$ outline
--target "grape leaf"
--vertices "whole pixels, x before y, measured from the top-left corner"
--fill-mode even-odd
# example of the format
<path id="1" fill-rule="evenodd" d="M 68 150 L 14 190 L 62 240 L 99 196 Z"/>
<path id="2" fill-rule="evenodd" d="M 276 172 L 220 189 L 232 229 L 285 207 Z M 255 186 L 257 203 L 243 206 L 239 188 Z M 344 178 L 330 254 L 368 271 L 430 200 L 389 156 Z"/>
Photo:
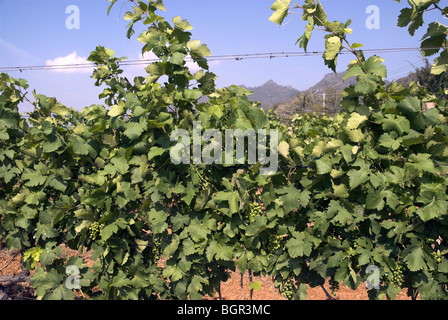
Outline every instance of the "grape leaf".
<path id="1" fill-rule="evenodd" d="M 213 259 L 220 260 L 229 261 L 233 259 L 233 247 L 216 241 L 217 240 L 212 240 L 206 250 L 206 256 L 209 262 L 213 261 Z"/>
<path id="2" fill-rule="evenodd" d="M 111 117 L 116 117 L 121 115 L 125 113 L 124 105 L 120 104 L 118 105 L 116 105 L 112 106 L 108 112 L 108 115 Z"/>
<path id="3" fill-rule="evenodd" d="M 369 189 L 366 200 L 366 208 L 369 209 L 374 209 L 379 211 L 383 209 L 385 204 L 384 199 L 386 197 L 385 193 L 381 190 Z"/>
<path id="4" fill-rule="evenodd" d="M 291 0 L 276 0 L 274 4 L 272 4 L 271 9 L 271 10 L 275 11 L 269 19 L 270 21 L 279 25 L 281 25 L 284 20 L 288 14 L 289 8 L 289 6 L 291 2 Z"/>
<path id="5" fill-rule="evenodd" d="M 415 246 L 411 246 L 405 250 L 404 250 L 403 254 L 404 256 L 404 260 L 407 264 L 409 270 L 415 272 L 426 268 L 426 265 L 424 261 L 424 254 L 423 249 L 419 246 L 413 245 Z"/>
<path id="6" fill-rule="evenodd" d="M 145 130 L 145 129 L 141 124 L 132 122 L 125 125 L 126 129 L 123 133 L 126 136 L 131 140 L 137 140 L 142 134 Z"/>
<path id="7" fill-rule="evenodd" d="M 430 220 L 441 216 L 445 214 L 446 215 L 448 208 L 448 201 L 438 200 L 434 198 L 431 203 L 419 208 L 417 211 L 417 213 L 424 222 L 426 222 Z"/>
<path id="8" fill-rule="evenodd" d="M 359 76 L 358 77 L 358 81 L 355 86 L 355 91 L 360 94 L 365 94 L 363 95 L 371 94 L 375 91 L 378 85 L 378 77 L 374 75 L 363 74 Z"/>
<path id="9" fill-rule="evenodd" d="M 367 117 L 363 115 L 363 116 L 355 112 L 353 113 L 352 113 L 350 118 L 349 119 L 347 124 L 347 128 L 352 129 L 357 129 L 360 125 L 366 121 L 367 121 Z"/>
<path id="10" fill-rule="evenodd" d="M 327 174 L 331 172 L 332 168 L 330 161 L 327 156 L 316 161 L 317 172 L 322 175 L 325 174 Z"/>
<path id="11" fill-rule="evenodd" d="M 122 157 L 115 157 L 110 160 L 110 162 L 113 164 L 116 171 L 122 174 L 126 174 L 127 173 L 129 169 L 129 165 L 127 161 Z"/>
<path id="12" fill-rule="evenodd" d="M 288 186 L 281 189 L 277 191 L 277 194 L 281 196 L 280 198 L 283 202 L 283 208 L 285 213 L 289 213 L 295 209 L 299 208 L 299 206 L 306 207 L 310 200 L 310 195 L 311 195 L 310 191 L 304 190 L 306 191 L 301 191 L 292 186 Z"/>

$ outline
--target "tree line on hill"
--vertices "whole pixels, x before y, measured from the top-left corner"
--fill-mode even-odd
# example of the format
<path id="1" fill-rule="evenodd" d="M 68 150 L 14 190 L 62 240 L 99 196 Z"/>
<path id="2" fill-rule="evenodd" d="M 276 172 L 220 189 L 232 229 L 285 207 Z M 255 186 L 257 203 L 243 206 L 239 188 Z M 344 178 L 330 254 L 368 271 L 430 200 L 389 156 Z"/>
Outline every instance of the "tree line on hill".
<path id="1" fill-rule="evenodd" d="M 283 86 L 278 84 L 271 80 L 261 86 L 255 87 L 244 87 L 253 93 L 249 98 L 260 103 L 260 107 L 267 111 L 270 110 L 276 113 L 282 118 L 288 118 L 296 114 L 311 113 L 316 113 L 324 115 L 333 115 L 339 112 L 340 108 L 340 104 L 343 98 L 342 93 L 345 88 L 353 84 L 354 78 L 350 78 L 343 82 L 344 72 L 327 74 L 323 79 L 313 86 L 304 91 L 300 91 L 290 86 Z M 442 98 L 448 99 L 448 77 L 446 74 L 438 75 L 431 74 L 431 64 L 425 59 L 425 65 L 416 69 L 405 76 L 394 81 L 408 88 L 411 82 L 418 82 L 427 90 L 429 94 Z"/>

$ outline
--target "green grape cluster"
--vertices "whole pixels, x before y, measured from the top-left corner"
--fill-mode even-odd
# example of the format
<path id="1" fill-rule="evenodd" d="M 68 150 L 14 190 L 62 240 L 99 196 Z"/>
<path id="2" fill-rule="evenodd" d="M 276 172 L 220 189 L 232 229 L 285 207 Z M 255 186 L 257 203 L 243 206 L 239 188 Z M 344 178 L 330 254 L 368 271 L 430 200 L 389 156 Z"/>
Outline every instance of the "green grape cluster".
<path id="1" fill-rule="evenodd" d="M 92 241 L 94 241 L 97 239 L 101 229 L 104 227 L 104 224 L 101 224 L 97 221 L 96 221 L 92 223 L 89 228 L 89 236 Z"/>
<path id="2" fill-rule="evenodd" d="M 356 256 L 356 252 L 354 248 L 350 247 L 347 252 L 347 256 L 350 258 L 354 257 Z"/>
<path id="3" fill-rule="evenodd" d="M 404 270 L 405 270 L 403 265 L 401 262 L 397 262 L 394 268 L 391 269 L 392 273 L 391 283 L 392 282 L 395 286 L 401 287 L 404 281 Z"/>
<path id="4" fill-rule="evenodd" d="M 157 239 L 153 238 L 152 253 L 154 260 L 152 260 L 156 262 L 160 260 L 160 257 L 162 253 L 162 241 L 159 239 Z"/>
<path id="5" fill-rule="evenodd" d="M 256 216 L 258 216 L 262 215 L 263 211 L 262 210 L 262 206 L 257 202 L 253 202 L 251 203 L 250 204 L 250 209 L 245 218 L 246 218 L 246 223 L 248 224 L 253 222 Z"/>
<path id="6" fill-rule="evenodd" d="M 356 270 L 359 270 L 360 268 L 359 264 L 358 263 L 358 253 L 355 251 L 357 250 L 359 246 L 358 243 L 354 242 L 352 246 L 347 250 L 347 257 L 351 262 L 352 267 Z"/>
<path id="7" fill-rule="evenodd" d="M 335 278 L 330 278 L 329 282 L 330 286 L 330 290 L 332 295 L 336 296 L 336 292 L 338 291 L 340 287 L 339 282 L 334 279 Z"/>
<path id="8" fill-rule="evenodd" d="M 274 252 L 281 248 L 281 241 L 283 240 L 283 236 L 274 234 L 269 234 L 269 237 L 266 250 L 268 254 L 270 257 L 273 256 Z"/>
<path id="9" fill-rule="evenodd" d="M 283 285 L 283 287 L 281 291 L 282 296 L 286 299 L 288 300 L 292 300 L 293 298 L 293 293 L 294 281 L 291 279 L 287 279 Z"/>
<path id="10" fill-rule="evenodd" d="M 357 250 L 359 246 L 358 243 L 354 242 L 352 246 L 347 250 L 347 256 L 348 258 L 352 258 L 356 256 L 357 254 L 356 250 Z"/>
<path id="11" fill-rule="evenodd" d="M 442 262 L 441 261 L 441 255 L 440 251 L 434 251 L 433 250 L 432 255 L 437 262 L 438 263 Z"/>

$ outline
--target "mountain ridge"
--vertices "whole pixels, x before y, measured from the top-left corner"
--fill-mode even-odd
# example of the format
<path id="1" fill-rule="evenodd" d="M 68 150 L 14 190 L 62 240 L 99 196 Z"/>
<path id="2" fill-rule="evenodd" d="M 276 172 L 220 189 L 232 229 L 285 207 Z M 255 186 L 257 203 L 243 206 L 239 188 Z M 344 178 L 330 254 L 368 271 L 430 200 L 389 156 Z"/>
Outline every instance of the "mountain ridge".
<path id="1" fill-rule="evenodd" d="M 259 102 L 262 108 L 267 111 L 268 110 L 276 105 L 287 103 L 301 94 L 309 92 L 317 94 L 325 93 L 329 87 L 341 92 L 346 88 L 352 85 L 356 84 L 356 77 L 351 77 L 345 80 L 343 80 L 346 71 L 335 73 L 328 73 L 319 81 L 305 90 L 299 90 L 289 85 L 286 86 L 278 84 L 272 79 L 259 86 L 251 87 L 240 85 L 253 93 L 249 97 L 249 99 L 255 102 Z M 394 81 L 407 83 L 410 76 L 407 76 Z M 390 83 L 386 80 L 386 84 Z"/>
<path id="2" fill-rule="evenodd" d="M 249 99 L 255 102 L 260 102 L 262 108 L 266 110 L 273 106 L 277 104 L 285 103 L 297 96 L 300 92 L 299 90 L 290 86 L 286 86 L 280 85 L 271 79 L 259 86 L 254 87 L 250 87 L 243 85 L 240 86 L 252 92 L 252 95 L 249 96 Z"/>
<path id="3" fill-rule="evenodd" d="M 290 85 L 281 85 L 277 83 L 272 79 L 259 86 L 251 87 L 244 85 L 239 85 L 253 93 L 249 97 L 249 99 L 255 102 L 259 102 L 263 109 L 267 110 L 276 105 L 286 103 L 297 97 L 300 93 L 311 91 L 315 93 L 324 92 L 329 87 L 333 87 L 341 91 L 345 88 L 357 82 L 354 78 L 350 78 L 344 81 L 343 78 L 346 72 L 341 72 L 337 73 L 328 73 L 318 82 L 305 90 L 300 90 L 295 88 Z"/>

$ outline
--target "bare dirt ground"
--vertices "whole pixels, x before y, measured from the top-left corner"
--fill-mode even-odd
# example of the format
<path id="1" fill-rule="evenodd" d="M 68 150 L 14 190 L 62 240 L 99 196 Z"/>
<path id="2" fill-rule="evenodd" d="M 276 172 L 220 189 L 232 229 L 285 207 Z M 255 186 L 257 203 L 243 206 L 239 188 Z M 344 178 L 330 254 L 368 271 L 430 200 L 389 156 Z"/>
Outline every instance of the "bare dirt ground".
<path id="1" fill-rule="evenodd" d="M 247 272 L 244 276 L 243 281 L 243 291 L 241 288 L 241 275 L 238 273 L 233 273 L 231 278 L 226 282 L 221 284 L 221 292 L 223 300 L 248 300 L 250 295 L 249 282 L 249 278 Z M 252 281 L 259 281 L 261 284 L 261 289 L 258 291 L 253 290 L 252 300 L 286 300 L 274 287 L 271 277 L 254 277 Z M 368 297 L 365 285 L 361 284 L 356 291 L 342 285 L 334 298 L 337 300 L 369 300 Z M 308 300 L 329 300 L 320 286 L 315 288 L 309 288 L 307 292 L 308 296 Z M 404 289 L 397 298 L 397 300 L 410 300 Z M 330 286 L 327 282 L 325 285 L 327 292 L 330 292 Z M 217 295 L 212 299 L 218 299 Z"/>
<path id="2" fill-rule="evenodd" d="M 34 291 L 32 287 L 26 282 L 20 282 L 14 283 L 4 282 L 0 284 L 0 300 L 27 300 L 34 299 Z M 0 252 L 0 276 L 12 276 L 17 275 L 22 273 L 23 271 L 20 265 L 21 255 L 14 252 L 11 252 L 3 248 Z"/>
<path id="3" fill-rule="evenodd" d="M 248 272 L 243 276 L 243 285 L 241 288 L 241 274 L 237 273 L 233 273 L 231 278 L 226 282 L 221 284 L 221 295 L 223 300 L 249 300 L 250 296 L 249 281 Z M 0 285 L 0 300 L 4 299 L 15 300 L 26 300 L 35 299 L 33 289 L 28 282 L 20 282 L 14 283 L 2 282 Z M 8 276 L 17 275 L 23 272 L 20 265 L 21 255 L 3 248 L 0 252 L 0 276 Z M 261 289 L 257 291 L 253 290 L 252 300 L 285 300 L 274 288 L 271 277 L 253 277 L 253 281 L 259 281 L 261 285 Z M 361 284 L 357 290 L 352 290 L 341 285 L 340 289 L 337 293 L 335 298 L 338 300 L 368 300 L 367 292 L 364 285 Z M 308 300 L 328 300 L 327 296 L 321 288 L 317 287 L 308 289 Z M 398 300 L 410 300 L 404 289 L 398 297 Z M 218 294 L 214 297 L 208 297 L 205 299 L 219 299 Z M 330 287 L 327 282 L 325 286 L 328 292 L 330 292 Z"/>

